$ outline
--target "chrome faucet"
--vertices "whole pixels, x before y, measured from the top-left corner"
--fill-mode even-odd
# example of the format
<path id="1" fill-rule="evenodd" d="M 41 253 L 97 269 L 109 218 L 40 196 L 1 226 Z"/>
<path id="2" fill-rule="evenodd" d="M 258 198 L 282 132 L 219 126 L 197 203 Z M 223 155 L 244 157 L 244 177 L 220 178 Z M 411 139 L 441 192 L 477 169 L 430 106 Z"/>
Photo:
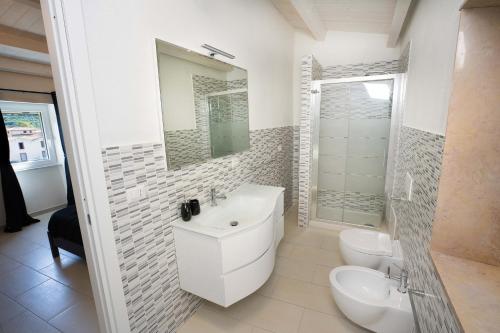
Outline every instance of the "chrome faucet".
<path id="1" fill-rule="evenodd" d="M 386 277 L 393 280 L 399 281 L 399 285 L 397 289 L 399 292 L 403 293 L 407 293 L 408 291 L 408 271 L 405 269 L 398 266 L 394 264 L 394 265 L 400 269 L 400 274 L 399 276 L 395 276 L 391 275 L 390 270 L 390 266 L 388 266 L 387 271 Z"/>
<path id="2" fill-rule="evenodd" d="M 211 201 L 211 206 L 217 206 L 217 199 L 227 199 L 226 195 L 222 194 L 217 195 L 216 190 L 215 188 L 211 188 L 211 193 L 210 191 L 211 197 L 210 195 Z"/>

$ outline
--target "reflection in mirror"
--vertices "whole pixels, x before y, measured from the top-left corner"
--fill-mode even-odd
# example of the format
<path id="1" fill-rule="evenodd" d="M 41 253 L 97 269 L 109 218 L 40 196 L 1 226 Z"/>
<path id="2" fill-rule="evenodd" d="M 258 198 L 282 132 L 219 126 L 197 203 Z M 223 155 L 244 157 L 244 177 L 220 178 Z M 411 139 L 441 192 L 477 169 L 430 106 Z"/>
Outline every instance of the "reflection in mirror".
<path id="1" fill-rule="evenodd" d="M 168 167 L 174 168 L 232 154 L 243 151 L 249 148 L 249 129 L 247 83 L 247 71 L 234 66 L 160 40 L 156 40 L 164 135 Z"/>

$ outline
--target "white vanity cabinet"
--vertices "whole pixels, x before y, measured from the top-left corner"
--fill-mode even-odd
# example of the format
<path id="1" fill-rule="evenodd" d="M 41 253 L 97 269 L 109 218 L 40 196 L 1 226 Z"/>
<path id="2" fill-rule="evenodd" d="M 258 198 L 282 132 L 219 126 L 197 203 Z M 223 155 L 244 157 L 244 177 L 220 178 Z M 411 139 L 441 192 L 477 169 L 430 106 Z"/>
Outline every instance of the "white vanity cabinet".
<path id="1" fill-rule="evenodd" d="M 202 207 L 202 213 L 188 222 L 179 221 L 173 222 L 173 227 L 180 284 L 182 289 L 222 306 L 227 307 L 254 292 L 267 281 L 274 268 L 276 249 L 284 233 L 284 188 L 246 184 L 226 196 L 227 200 L 220 201 L 217 207 Z M 239 222 L 237 226 L 230 226 L 233 221 Z"/>

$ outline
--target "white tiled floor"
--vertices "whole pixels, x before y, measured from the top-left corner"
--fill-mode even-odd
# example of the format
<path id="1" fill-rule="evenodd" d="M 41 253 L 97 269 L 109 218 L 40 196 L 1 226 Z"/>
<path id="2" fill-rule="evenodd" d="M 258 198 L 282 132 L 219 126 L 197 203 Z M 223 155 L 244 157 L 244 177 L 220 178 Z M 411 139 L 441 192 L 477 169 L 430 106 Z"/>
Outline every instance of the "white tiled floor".
<path id="1" fill-rule="evenodd" d="M 21 232 L 10 234 L 0 232 L 0 333 L 50 333 L 54 332 L 89 333 L 99 332 L 97 319 L 87 267 L 84 260 L 60 249 L 61 255 L 59 260 L 52 257 L 46 233 L 50 212 L 37 217 L 42 221 L 24 228 Z"/>
<path id="2" fill-rule="evenodd" d="M 328 275 L 332 268 L 343 264 L 338 247 L 338 232 L 313 228 L 303 229 L 297 228 L 297 210 L 293 208 L 287 212 L 285 219 L 285 236 L 280 245 L 274 271 L 267 283 L 254 294 L 227 308 L 223 308 L 207 301 L 197 311 L 180 329 L 179 333 L 283 333 L 361 333 L 367 331 L 349 321 L 338 309 L 330 293 Z"/>

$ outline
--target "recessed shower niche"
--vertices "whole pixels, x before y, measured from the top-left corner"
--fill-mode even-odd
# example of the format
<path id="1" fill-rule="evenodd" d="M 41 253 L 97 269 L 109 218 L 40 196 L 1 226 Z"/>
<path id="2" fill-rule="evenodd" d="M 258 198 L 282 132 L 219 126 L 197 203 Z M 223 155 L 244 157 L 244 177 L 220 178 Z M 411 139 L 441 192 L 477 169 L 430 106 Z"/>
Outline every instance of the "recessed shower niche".
<path id="1" fill-rule="evenodd" d="M 185 165 L 203 162 L 212 158 L 216 158 L 240 152 L 249 149 L 248 84 L 246 70 L 213 58 L 160 40 L 156 40 L 158 71 L 161 98 L 163 127 L 168 169 L 175 169 Z"/>

